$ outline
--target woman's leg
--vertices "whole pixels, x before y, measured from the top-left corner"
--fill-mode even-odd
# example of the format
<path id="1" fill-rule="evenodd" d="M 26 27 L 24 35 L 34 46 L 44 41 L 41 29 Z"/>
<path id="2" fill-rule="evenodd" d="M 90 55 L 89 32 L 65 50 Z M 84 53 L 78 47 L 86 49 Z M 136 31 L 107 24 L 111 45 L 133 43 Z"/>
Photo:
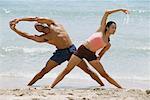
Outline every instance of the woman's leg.
<path id="1" fill-rule="evenodd" d="M 122 88 L 119 84 L 106 73 L 102 65 L 99 61 L 100 60 L 94 60 L 89 62 L 99 73 L 102 77 L 103 77 L 109 82 L 119 88 Z"/>
<path id="2" fill-rule="evenodd" d="M 83 60 L 73 54 L 70 59 L 66 68 L 59 74 L 50 87 L 51 88 L 52 88 L 62 80 L 72 69 L 82 61 Z"/>

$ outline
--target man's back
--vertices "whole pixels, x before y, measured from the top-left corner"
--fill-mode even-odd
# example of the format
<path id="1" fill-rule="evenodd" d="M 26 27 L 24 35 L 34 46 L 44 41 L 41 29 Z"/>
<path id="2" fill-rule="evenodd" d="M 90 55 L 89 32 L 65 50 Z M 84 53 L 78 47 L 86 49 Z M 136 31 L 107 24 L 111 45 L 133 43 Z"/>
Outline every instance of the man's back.
<path id="1" fill-rule="evenodd" d="M 68 47 L 72 44 L 71 40 L 69 36 L 62 25 L 58 24 L 54 24 L 56 25 L 51 25 L 49 26 L 50 32 L 46 34 L 45 35 L 45 39 L 49 40 L 46 42 L 53 45 L 54 45 L 59 49 L 67 48 Z"/>

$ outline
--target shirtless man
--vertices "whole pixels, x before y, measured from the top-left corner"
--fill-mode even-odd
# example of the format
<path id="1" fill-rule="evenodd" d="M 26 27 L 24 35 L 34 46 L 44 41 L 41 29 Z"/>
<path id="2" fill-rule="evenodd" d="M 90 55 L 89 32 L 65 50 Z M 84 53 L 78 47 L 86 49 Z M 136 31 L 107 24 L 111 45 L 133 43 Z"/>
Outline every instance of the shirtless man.
<path id="1" fill-rule="evenodd" d="M 41 43 L 45 43 L 45 42 L 49 44 L 54 45 L 57 49 L 53 54 L 53 55 L 47 62 L 45 66 L 40 72 L 36 74 L 34 78 L 29 82 L 28 86 L 32 86 L 35 82 L 43 77 L 43 76 L 54 68 L 67 60 L 69 60 L 71 56 L 76 50 L 76 48 L 72 42 L 70 38 L 65 30 L 63 26 L 57 23 L 53 20 L 45 18 L 34 17 L 32 18 L 27 18 L 15 19 L 11 21 L 10 22 L 10 28 L 18 34 L 28 39 L 30 39 L 37 42 Z M 42 35 L 31 35 L 25 32 L 23 32 L 19 30 L 16 28 L 16 24 L 20 22 L 21 21 L 27 21 L 36 22 L 34 26 L 37 31 L 42 33 Z M 80 68 L 85 72 L 88 74 L 96 81 L 102 86 L 104 86 L 104 85 L 97 75 L 97 74 L 91 71 L 87 65 L 84 60 L 76 66 L 78 66 Z"/>

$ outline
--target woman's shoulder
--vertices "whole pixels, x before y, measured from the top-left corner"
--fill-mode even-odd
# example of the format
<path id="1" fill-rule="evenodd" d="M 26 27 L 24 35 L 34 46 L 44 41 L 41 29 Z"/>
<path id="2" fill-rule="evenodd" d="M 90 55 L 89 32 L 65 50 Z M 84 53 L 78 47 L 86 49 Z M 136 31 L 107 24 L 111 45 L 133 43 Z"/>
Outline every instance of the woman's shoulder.
<path id="1" fill-rule="evenodd" d="M 99 32 L 95 32 L 96 34 L 100 34 L 103 35 L 103 34 L 100 30 Z"/>

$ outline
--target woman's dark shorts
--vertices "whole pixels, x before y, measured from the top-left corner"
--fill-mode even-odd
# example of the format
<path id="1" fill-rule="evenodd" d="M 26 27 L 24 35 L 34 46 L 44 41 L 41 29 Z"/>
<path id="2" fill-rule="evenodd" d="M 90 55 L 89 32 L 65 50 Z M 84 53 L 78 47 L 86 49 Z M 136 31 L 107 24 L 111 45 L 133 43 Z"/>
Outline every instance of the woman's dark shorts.
<path id="1" fill-rule="evenodd" d="M 83 45 L 82 44 L 74 54 L 75 55 L 79 57 L 81 59 L 85 58 L 88 62 L 89 61 L 96 60 L 97 58 L 95 54 L 95 52 L 93 52 L 88 49 Z"/>

